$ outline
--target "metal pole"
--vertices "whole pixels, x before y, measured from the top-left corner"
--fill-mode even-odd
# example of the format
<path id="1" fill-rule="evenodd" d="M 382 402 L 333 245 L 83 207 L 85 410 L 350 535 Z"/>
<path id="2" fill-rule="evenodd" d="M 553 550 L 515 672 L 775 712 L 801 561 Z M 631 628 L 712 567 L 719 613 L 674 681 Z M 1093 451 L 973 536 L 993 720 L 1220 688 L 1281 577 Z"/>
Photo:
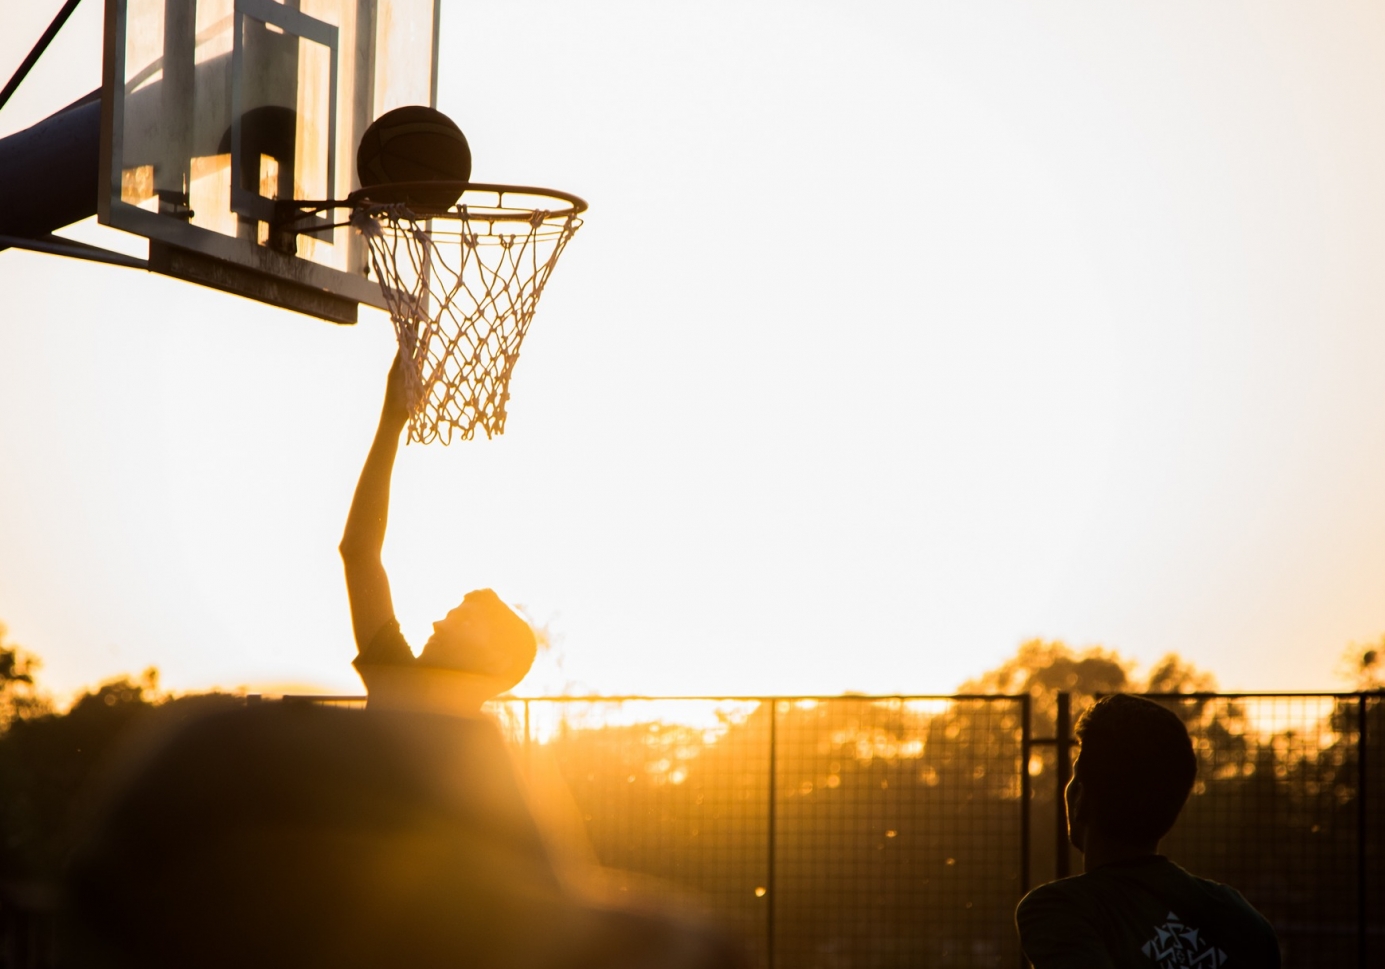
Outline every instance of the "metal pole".
<path id="1" fill-rule="evenodd" d="M 1054 796 L 1055 878 L 1064 878 L 1070 874 L 1068 833 L 1064 793 L 1071 775 L 1071 748 L 1070 693 L 1060 691 L 1057 695 L 1057 706 L 1055 732 L 1056 766 L 1055 779 L 1056 787 Z"/>
<path id="2" fill-rule="evenodd" d="M 2 90 L 0 90 L 0 109 L 5 105 L 35 65 L 79 4 L 80 0 L 68 0 Z"/>
<path id="3" fill-rule="evenodd" d="M 1027 892 L 1030 886 L 1030 800 L 1032 794 L 1032 786 L 1029 771 L 1029 765 L 1032 754 L 1032 727 L 1031 723 L 1032 701 L 1029 695 L 1021 697 L 1021 754 L 1020 777 L 1021 824 L 1020 841 L 1021 846 L 1020 873 L 1020 888 L 1022 893 Z"/>
<path id="4" fill-rule="evenodd" d="M 1028 892 L 1030 884 L 1030 839 L 1031 809 L 1030 802 L 1032 794 L 1029 766 L 1032 755 L 1032 727 L 1031 723 L 1032 697 L 1027 694 L 1021 697 L 1020 814 L 1020 890 L 1021 897 Z M 1022 950 L 1019 954 L 1020 969 L 1026 969 L 1028 962 Z"/>
<path id="5" fill-rule="evenodd" d="M 1367 969 L 1368 937 L 1367 931 L 1368 911 L 1367 821 L 1368 738 L 1367 730 L 1368 696 L 1363 693 L 1358 696 L 1358 768 L 1357 811 L 1358 819 L 1357 872 L 1358 917 L 1357 936 L 1359 969 Z"/>
<path id="6" fill-rule="evenodd" d="M 524 742 L 526 779 L 532 780 L 531 728 L 530 713 L 530 700 L 526 699 L 523 704 L 524 716 Z"/>
<path id="7" fill-rule="evenodd" d="M 768 969 L 775 969 L 775 911 L 777 894 L 776 889 L 776 821 L 777 765 L 777 711 L 778 701 L 771 699 L 769 703 L 769 776 L 767 840 L 768 844 L 766 897 L 767 901 L 766 928 L 767 962 Z"/>
<path id="8" fill-rule="evenodd" d="M 429 106 L 436 110 L 438 99 L 438 90 L 440 43 L 441 12 L 442 0 L 434 0 L 433 7 L 431 47 L 432 59 L 430 82 L 430 95 Z"/>

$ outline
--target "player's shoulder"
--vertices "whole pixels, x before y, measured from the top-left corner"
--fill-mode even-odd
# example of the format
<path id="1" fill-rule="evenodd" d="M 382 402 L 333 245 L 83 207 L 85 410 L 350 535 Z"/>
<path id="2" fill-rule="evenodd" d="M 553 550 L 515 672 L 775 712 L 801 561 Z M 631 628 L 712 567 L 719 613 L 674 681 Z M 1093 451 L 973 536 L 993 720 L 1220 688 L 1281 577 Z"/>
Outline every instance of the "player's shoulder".
<path id="1" fill-rule="evenodd" d="M 1239 891 L 1232 886 L 1218 881 L 1188 872 L 1180 867 L 1174 866 L 1181 875 L 1200 889 L 1208 894 L 1219 897 L 1229 902 L 1244 905 L 1248 905 Z"/>
<path id="2" fill-rule="evenodd" d="M 1015 912 L 1015 922 L 1023 951 L 1034 966 L 1044 969 L 1095 969 L 1111 966 L 1106 938 L 1106 922 L 1099 899 L 1092 895 L 1092 879 L 1085 875 L 1077 875 L 1038 886 L 1025 895 Z"/>
<path id="3" fill-rule="evenodd" d="M 1219 932 L 1226 943 L 1234 945 L 1242 953 L 1255 952 L 1258 965 L 1273 967 L 1279 964 L 1278 940 L 1269 920 L 1259 911 L 1233 886 L 1191 873 L 1167 859 L 1163 859 L 1159 878 L 1182 883 L 1171 894 L 1171 903 L 1181 906 L 1178 911 L 1207 920 L 1207 927 Z"/>
<path id="4" fill-rule="evenodd" d="M 1030 890 L 1020 902 L 1020 906 L 1042 904 L 1054 900 L 1064 899 L 1082 893 L 1082 887 L 1083 875 L 1075 875 L 1042 884 Z"/>
<path id="5" fill-rule="evenodd" d="M 1244 897 L 1239 890 L 1230 885 L 1188 873 L 1189 878 L 1193 880 L 1203 892 L 1219 901 L 1224 909 L 1235 911 L 1248 922 L 1262 928 L 1267 933 L 1274 935 L 1269 920 Z"/>
<path id="6" fill-rule="evenodd" d="M 1161 856 L 1160 874 L 1161 878 L 1177 880 L 1211 898 L 1216 899 L 1225 904 L 1248 911 L 1258 918 L 1263 918 L 1237 889 L 1230 885 L 1191 873 L 1172 861 Z"/>
<path id="7" fill-rule="evenodd" d="M 1016 910 L 1016 920 L 1021 923 L 1050 918 L 1055 912 L 1068 913 L 1085 908 L 1099 890 L 1089 875 L 1079 874 L 1043 884 L 1029 891 L 1021 900 Z"/>

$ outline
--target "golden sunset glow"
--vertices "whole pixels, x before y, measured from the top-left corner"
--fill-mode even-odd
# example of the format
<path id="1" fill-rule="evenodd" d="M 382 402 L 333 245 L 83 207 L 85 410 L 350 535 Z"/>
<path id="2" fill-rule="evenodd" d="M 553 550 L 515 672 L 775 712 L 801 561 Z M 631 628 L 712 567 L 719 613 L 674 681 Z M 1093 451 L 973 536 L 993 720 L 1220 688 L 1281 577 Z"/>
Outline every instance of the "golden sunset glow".
<path id="1" fill-rule="evenodd" d="M 444 4 L 438 105 L 467 132 L 478 180 L 567 188 L 592 204 L 546 291 L 516 369 L 504 438 L 400 450 L 386 553 L 398 617 L 415 650 L 468 589 L 491 587 L 549 632 L 553 644 L 517 692 L 643 694 L 948 693 L 1036 636 L 1106 646 L 1147 664 L 1174 650 L 1234 689 L 1333 689 L 1342 648 L 1385 633 L 1385 325 L 1385 79 L 1385 8 L 1366 4 L 1186 3 L 1153 5 L 1045 4 Z M 0 259 L 0 622 L 44 662 L 43 683 L 59 694 L 155 665 L 169 689 L 359 692 L 337 541 L 378 413 L 394 339 L 388 317 L 363 307 L 359 325 L 345 328 L 140 271 L 5 249 Z M 0 136 L 22 129 L 100 85 L 102 4 L 85 3 L 0 117 Z M 0 60 L 11 71 L 52 16 L 49 4 L 8 4 Z M 705 741 L 747 712 L 710 703 L 696 715 L 630 710 L 631 723 L 669 722 Z M 129 249 L 113 230 L 82 223 L 65 234 Z M 153 173 L 131 173 L 130 198 L 153 199 Z M 676 785 L 679 742 L 674 732 L 661 774 Z M 229 180 L 229 160 L 198 174 Z"/>

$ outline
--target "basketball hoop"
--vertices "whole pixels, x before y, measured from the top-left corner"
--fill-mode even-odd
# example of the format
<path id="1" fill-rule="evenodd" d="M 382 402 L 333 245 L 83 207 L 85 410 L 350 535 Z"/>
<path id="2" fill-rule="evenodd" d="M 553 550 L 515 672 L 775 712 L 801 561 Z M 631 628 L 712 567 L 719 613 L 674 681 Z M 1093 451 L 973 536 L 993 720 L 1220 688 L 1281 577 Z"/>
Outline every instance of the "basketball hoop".
<path id="1" fill-rule="evenodd" d="M 354 193 L 345 203 L 353 210 L 350 222 L 368 242 L 371 271 L 379 282 L 393 322 L 405 368 L 406 392 L 410 409 L 409 440 L 424 443 L 472 438 L 479 427 L 489 438 L 504 432 L 509 380 L 541 294 L 564 247 L 581 225 L 586 202 L 575 196 L 547 188 L 432 182 L 379 185 Z M 435 204 L 440 188 L 447 196 L 456 187 L 458 201 L 445 208 Z M 416 202 L 419 196 L 435 201 L 432 206 Z"/>

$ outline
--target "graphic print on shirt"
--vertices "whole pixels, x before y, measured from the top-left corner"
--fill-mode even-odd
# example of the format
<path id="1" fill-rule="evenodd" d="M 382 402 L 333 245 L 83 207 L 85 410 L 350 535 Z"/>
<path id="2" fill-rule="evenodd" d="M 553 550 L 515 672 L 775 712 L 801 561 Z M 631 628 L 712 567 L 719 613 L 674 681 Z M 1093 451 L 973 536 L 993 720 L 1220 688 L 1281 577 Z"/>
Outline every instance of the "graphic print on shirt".
<path id="1" fill-rule="evenodd" d="M 1227 953 L 1212 945 L 1201 935 L 1200 930 L 1185 923 L 1174 912 L 1169 912 L 1165 924 L 1155 927 L 1155 936 L 1142 946 L 1142 952 L 1161 969 L 1196 967 L 1200 969 L 1217 969 L 1227 961 Z"/>

